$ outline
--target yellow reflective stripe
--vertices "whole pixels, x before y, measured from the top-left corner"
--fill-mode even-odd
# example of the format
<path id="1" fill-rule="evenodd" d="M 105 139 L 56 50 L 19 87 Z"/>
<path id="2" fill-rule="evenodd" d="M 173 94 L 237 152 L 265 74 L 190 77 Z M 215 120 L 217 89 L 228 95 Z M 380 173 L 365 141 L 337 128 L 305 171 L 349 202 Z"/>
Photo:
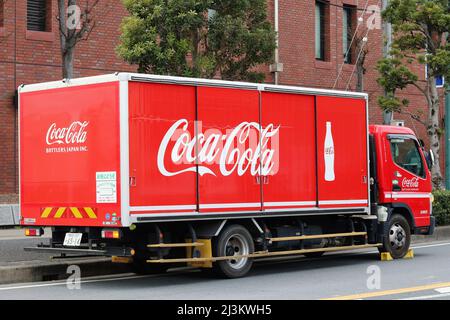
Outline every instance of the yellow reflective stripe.
<path id="1" fill-rule="evenodd" d="M 82 214 L 81 213 L 78 209 L 79 208 L 74 207 L 70 207 L 70 209 L 73 214 L 76 218 L 83 218 Z"/>
<path id="2" fill-rule="evenodd" d="M 91 209 L 93 208 L 88 207 L 84 207 L 84 209 L 88 215 L 90 217 L 88 218 L 96 219 L 97 217 L 93 210 Z"/>
<path id="3" fill-rule="evenodd" d="M 54 217 L 55 218 L 61 218 L 61 217 L 64 212 L 66 208 L 67 207 L 59 207 Z"/>
<path id="4" fill-rule="evenodd" d="M 52 207 L 46 207 L 43 212 L 41 216 L 41 218 L 47 218 L 49 215 L 52 209 Z"/>

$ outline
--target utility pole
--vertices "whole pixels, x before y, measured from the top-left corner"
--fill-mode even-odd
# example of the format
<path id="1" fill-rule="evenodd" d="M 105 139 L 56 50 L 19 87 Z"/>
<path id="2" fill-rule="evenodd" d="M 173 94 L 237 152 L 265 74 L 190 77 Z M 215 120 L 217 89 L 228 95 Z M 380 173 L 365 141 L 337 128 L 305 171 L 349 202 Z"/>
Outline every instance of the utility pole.
<path id="1" fill-rule="evenodd" d="M 278 0 L 274 0 L 274 30 L 276 33 L 276 46 L 274 54 L 274 64 L 270 65 L 270 72 L 274 73 L 274 83 L 277 85 L 279 82 L 279 72 L 283 72 L 283 64 L 279 62 L 279 35 L 278 37 L 279 29 L 279 2 Z"/>
<path id="2" fill-rule="evenodd" d="M 389 53 L 391 48 L 392 40 L 392 27 L 391 23 L 386 23 L 388 22 L 383 21 L 383 56 L 384 58 L 389 57 Z M 392 112 L 387 112 L 383 111 L 383 124 L 387 124 L 388 125 L 391 123 L 393 116 Z M 382 9 L 383 11 L 387 8 L 389 0 L 383 0 L 382 3 Z M 387 94 L 385 91 L 384 93 L 385 97 Z"/>
<path id="3" fill-rule="evenodd" d="M 445 186 L 447 190 L 450 190 L 450 86 L 448 86 L 446 90 L 445 99 Z"/>

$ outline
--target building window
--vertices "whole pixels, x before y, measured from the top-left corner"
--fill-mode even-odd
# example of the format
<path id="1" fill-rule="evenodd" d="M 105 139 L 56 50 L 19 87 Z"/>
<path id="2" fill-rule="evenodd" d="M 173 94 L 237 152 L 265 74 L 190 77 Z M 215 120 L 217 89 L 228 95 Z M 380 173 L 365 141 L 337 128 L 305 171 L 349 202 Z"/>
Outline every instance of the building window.
<path id="1" fill-rule="evenodd" d="M 4 0 L 0 0 L 0 28 L 4 27 Z"/>
<path id="2" fill-rule="evenodd" d="M 324 2 L 320 1 L 316 1 L 315 10 L 315 56 L 317 60 L 326 60 L 326 54 L 327 34 L 326 30 L 328 5 Z"/>
<path id="3" fill-rule="evenodd" d="M 353 63 L 354 47 L 352 42 L 354 30 L 355 31 L 356 9 L 355 7 L 345 5 L 343 8 L 343 30 L 342 28 L 343 36 L 343 57 L 345 63 Z"/>
<path id="4" fill-rule="evenodd" d="M 51 23 L 50 25 L 51 19 L 50 17 L 51 13 L 51 0 L 27 0 L 27 30 L 34 31 L 51 31 Z"/>

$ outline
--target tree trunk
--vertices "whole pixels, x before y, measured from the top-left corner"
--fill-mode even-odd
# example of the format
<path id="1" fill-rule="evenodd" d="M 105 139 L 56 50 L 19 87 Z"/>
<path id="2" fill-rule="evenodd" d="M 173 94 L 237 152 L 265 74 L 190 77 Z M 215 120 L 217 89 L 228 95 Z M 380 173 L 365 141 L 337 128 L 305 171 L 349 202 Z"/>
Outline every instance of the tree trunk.
<path id="1" fill-rule="evenodd" d="M 428 91 L 429 95 L 428 99 L 429 107 L 428 124 L 429 122 L 428 130 L 428 134 L 430 138 L 430 147 L 432 151 L 434 156 L 435 162 L 431 170 L 432 176 L 433 185 L 434 189 L 444 189 L 443 180 L 440 165 L 440 132 L 439 103 L 439 97 L 438 92 L 436 86 L 434 77 L 429 75 L 428 78 Z"/>
<path id="2" fill-rule="evenodd" d="M 359 92 L 363 92 L 364 88 L 363 80 L 364 78 L 364 66 L 361 66 L 358 62 L 357 69 L 357 78 L 356 91 Z"/>
<path id="3" fill-rule="evenodd" d="M 66 7 L 65 0 L 58 0 L 58 8 L 60 41 L 62 62 L 62 72 L 63 78 L 69 79 L 73 78 L 73 62 L 75 45 L 74 40 L 75 42 L 74 35 L 76 30 L 70 29 L 67 26 L 67 6 L 75 5 L 77 0 L 68 0 L 68 3 Z"/>
<path id="4" fill-rule="evenodd" d="M 63 78 L 68 79 L 72 79 L 73 77 L 73 62 L 74 52 L 74 48 L 69 48 L 64 52 L 62 53 L 63 67 Z"/>

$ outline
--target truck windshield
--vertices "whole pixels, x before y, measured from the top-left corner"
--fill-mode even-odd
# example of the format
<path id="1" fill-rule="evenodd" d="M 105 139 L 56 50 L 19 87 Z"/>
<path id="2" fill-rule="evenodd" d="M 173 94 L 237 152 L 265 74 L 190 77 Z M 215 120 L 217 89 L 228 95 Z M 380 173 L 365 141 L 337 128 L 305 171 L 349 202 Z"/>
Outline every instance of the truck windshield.
<path id="1" fill-rule="evenodd" d="M 410 172 L 420 177 L 424 177 L 424 167 L 422 159 L 419 151 L 418 146 L 415 140 L 410 138 L 400 137 L 402 138 L 391 138 L 390 140 L 391 150 L 394 162 L 401 167 Z"/>

